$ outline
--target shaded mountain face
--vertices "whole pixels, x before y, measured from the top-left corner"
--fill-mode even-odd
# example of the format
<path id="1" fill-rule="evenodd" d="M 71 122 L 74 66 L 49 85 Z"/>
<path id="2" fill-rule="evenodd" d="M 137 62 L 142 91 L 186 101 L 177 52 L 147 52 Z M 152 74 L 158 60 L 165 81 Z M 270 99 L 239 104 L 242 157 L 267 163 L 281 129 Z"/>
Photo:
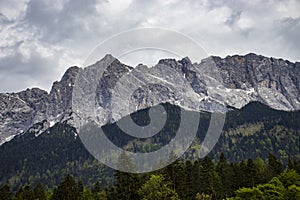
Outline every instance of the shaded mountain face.
<path id="1" fill-rule="evenodd" d="M 44 132 L 39 137 L 35 137 L 35 132 L 32 128 L 24 134 L 17 136 L 10 141 L 0 146 L 0 185 L 7 183 L 13 187 L 13 190 L 17 190 L 19 186 L 27 184 L 34 185 L 39 182 L 50 188 L 59 184 L 62 176 L 69 172 L 81 180 L 91 188 L 96 181 L 101 181 L 102 184 L 109 184 L 113 183 L 113 170 L 105 166 L 95 159 L 86 149 L 82 142 L 80 137 L 75 137 L 76 129 L 67 124 L 58 123 Z M 227 113 L 223 131 L 217 143 L 209 155 L 213 159 L 218 160 L 222 151 L 230 161 L 239 161 L 251 158 L 255 158 L 259 157 L 265 160 L 270 152 L 274 153 L 282 162 L 287 163 L 289 158 L 300 160 L 300 111 L 290 111 L 290 112 L 274 110 L 261 103 L 256 102 L 252 102 L 241 109 L 233 109 Z M 125 133 L 118 127 L 117 123 L 108 124 L 102 127 L 107 137 L 116 145 L 132 152 L 139 152 L 143 153 L 155 151 L 169 143 L 176 136 L 180 121 L 181 111 L 180 107 L 169 104 L 161 104 L 165 109 L 167 113 L 167 122 L 165 127 L 153 137 L 141 139 L 133 137 Z M 197 135 L 192 145 L 185 153 L 182 158 L 193 160 L 198 158 L 199 154 L 200 145 L 207 132 L 210 120 L 210 113 L 202 112 L 200 114 L 201 119 L 198 126 Z M 149 107 L 120 119 L 119 122 L 128 118 L 132 118 L 137 124 L 144 125 L 150 123 L 149 112 Z M 191 113 L 197 113 L 194 111 L 187 111 Z"/>
<path id="2" fill-rule="evenodd" d="M 50 93 L 37 88 L 29 89 L 16 93 L 10 93 L 0 94 L 0 145 L 9 140 L 15 135 L 21 134 L 30 128 L 34 128 L 37 135 L 58 122 L 64 122 L 76 127 L 78 114 L 74 108 L 74 102 L 80 104 L 74 96 L 73 89 L 77 86 L 76 77 L 80 74 L 88 74 L 92 81 L 97 81 L 96 96 L 96 104 L 100 118 L 98 122 L 102 125 L 113 122 L 135 111 L 165 102 L 195 111 L 228 112 L 228 106 L 235 108 L 240 108 L 252 101 L 257 101 L 265 104 L 275 109 L 288 111 L 300 109 L 300 62 L 294 63 L 280 59 L 269 58 L 253 54 L 248 54 L 244 56 L 210 57 L 203 60 L 199 63 L 193 63 L 187 58 L 177 61 L 173 59 L 162 59 L 152 69 L 140 64 L 135 68 L 125 65 L 110 55 L 106 55 L 103 59 L 90 66 L 83 69 L 76 67 L 69 68 L 59 82 L 54 82 Z M 81 100 L 85 95 L 86 90 L 82 89 L 75 97 L 80 96 Z M 130 98 L 122 98 L 122 96 L 130 94 Z M 139 85 L 132 91 L 133 85 Z M 40 125 L 32 127 L 36 122 Z M 100 73 L 101 77 L 94 76 Z"/>
<path id="3" fill-rule="evenodd" d="M 41 126 L 36 126 L 38 130 L 35 131 L 37 135 L 56 123 L 60 121 L 66 121 L 71 118 L 72 108 L 71 102 L 72 98 L 72 88 L 79 69 L 78 67 L 71 67 L 66 72 L 60 81 L 54 82 L 50 93 L 37 88 L 28 89 L 17 93 L 12 93 L 0 94 L 0 144 L 9 140 L 16 135 L 21 134 L 37 123 L 43 122 Z"/>

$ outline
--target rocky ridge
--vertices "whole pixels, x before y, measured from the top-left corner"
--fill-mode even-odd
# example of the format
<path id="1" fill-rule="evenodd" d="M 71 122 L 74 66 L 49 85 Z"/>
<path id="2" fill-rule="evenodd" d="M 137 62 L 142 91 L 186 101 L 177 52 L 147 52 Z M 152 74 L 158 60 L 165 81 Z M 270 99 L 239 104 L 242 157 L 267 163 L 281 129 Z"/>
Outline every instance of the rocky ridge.
<path id="1" fill-rule="evenodd" d="M 224 58 L 213 56 L 204 59 L 199 63 L 193 63 L 187 58 L 177 61 L 173 59 L 162 59 L 153 67 L 149 68 L 143 64 L 133 68 L 124 64 L 110 55 L 106 55 L 103 59 L 90 66 L 83 69 L 76 67 L 72 67 L 67 70 L 60 81 L 54 82 L 50 93 L 37 88 L 28 89 L 17 93 L 10 93 L 0 94 L 0 145 L 8 141 L 16 135 L 21 134 L 31 128 L 37 135 L 57 122 L 68 123 L 76 127 L 76 119 L 79 115 L 77 108 L 88 107 L 83 98 L 89 92 L 96 92 L 95 99 L 96 105 L 90 105 L 96 107 L 100 125 L 113 122 L 134 111 L 162 103 L 167 102 L 189 109 L 198 111 L 221 112 L 226 112 L 229 107 L 240 108 L 252 101 L 259 101 L 273 108 L 281 110 L 300 110 L 300 62 L 293 63 L 286 60 L 266 57 L 250 53 L 244 56 L 235 55 Z M 83 74 L 92 82 L 97 82 L 94 90 L 78 86 L 89 86 L 89 84 L 78 85 L 76 77 Z M 74 86 L 77 92 L 74 97 Z"/>

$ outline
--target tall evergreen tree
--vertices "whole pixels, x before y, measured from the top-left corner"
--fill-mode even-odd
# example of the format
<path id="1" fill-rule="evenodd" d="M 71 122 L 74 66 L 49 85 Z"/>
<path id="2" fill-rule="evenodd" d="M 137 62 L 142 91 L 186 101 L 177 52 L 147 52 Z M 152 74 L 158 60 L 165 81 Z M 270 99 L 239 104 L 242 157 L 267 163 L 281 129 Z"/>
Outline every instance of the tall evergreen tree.
<path id="1" fill-rule="evenodd" d="M 106 195 L 106 193 L 104 189 L 103 189 L 100 181 L 97 181 L 93 188 L 92 189 L 92 195 L 94 199 L 95 200 L 101 200 L 101 197 L 102 199 L 107 198 Z"/>
<path id="2" fill-rule="evenodd" d="M 221 179 L 222 185 L 223 186 L 222 189 L 224 194 L 222 195 L 223 199 L 224 197 L 228 197 L 232 195 L 233 187 L 233 170 L 231 166 L 228 163 L 224 153 L 221 153 L 221 154 L 218 164 L 217 162 L 216 170 Z"/>
<path id="3" fill-rule="evenodd" d="M 256 166 L 257 172 L 256 177 L 258 185 L 259 184 L 265 183 L 267 182 L 266 171 L 266 166 L 264 161 L 259 157 L 258 157 L 253 161 L 255 166 Z"/>
<path id="4" fill-rule="evenodd" d="M 270 153 L 269 152 L 268 161 L 268 165 L 267 169 L 268 169 L 267 173 L 269 177 L 269 179 L 278 175 L 283 171 L 283 168 L 281 162 L 277 160 L 276 156 L 274 154 Z"/>
<path id="5" fill-rule="evenodd" d="M 69 173 L 65 178 L 63 182 L 61 182 L 57 189 L 53 192 L 53 196 L 52 199 L 55 200 L 71 200 L 69 199 L 76 200 L 80 200 L 80 199 L 82 196 L 82 191 L 83 193 L 81 186 L 79 189 L 78 185 L 74 179 Z"/>
<path id="6" fill-rule="evenodd" d="M 258 182 L 259 181 L 257 176 L 258 172 L 257 174 L 258 171 L 252 159 L 250 157 L 247 161 L 247 162 L 246 166 L 247 164 L 246 176 L 248 181 L 248 185 L 247 183 L 246 187 L 252 187 L 250 186 L 254 187 Z"/>
<path id="7" fill-rule="evenodd" d="M 116 189 L 118 196 L 119 199 L 125 200 L 138 199 L 138 195 L 137 192 L 139 185 L 139 178 L 138 174 L 129 173 L 120 171 L 116 171 L 116 176 L 117 182 Z M 122 166 L 122 170 L 127 171 L 135 167 L 132 163 L 127 155 L 126 155 L 124 151 L 120 156 L 120 161 L 119 161 Z"/>
<path id="8" fill-rule="evenodd" d="M 46 193 L 44 187 L 41 183 L 38 183 L 34 189 L 33 192 L 34 190 L 34 198 L 40 200 L 46 200 Z"/>
<path id="9" fill-rule="evenodd" d="M 194 199 L 195 193 L 193 191 L 193 164 L 190 160 L 186 161 L 185 166 L 185 179 L 184 183 L 185 181 L 184 190 L 184 199 L 190 200 Z"/>
<path id="10" fill-rule="evenodd" d="M 171 185 L 172 183 L 165 180 L 165 178 L 161 175 L 151 175 L 150 179 L 138 190 L 139 196 L 140 194 L 141 199 L 146 200 L 164 200 L 168 199 L 173 200 L 179 200 L 179 197 L 177 193 L 171 187 Z"/>
<path id="11" fill-rule="evenodd" d="M 200 172 L 200 179 L 201 187 L 202 187 L 199 192 L 202 193 L 211 195 L 213 199 L 218 199 L 222 198 L 222 194 L 220 194 L 220 191 L 222 191 L 222 185 L 220 176 L 219 176 L 215 170 L 215 167 L 213 162 L 212 161 L 209 156 L 206 156 L 201 163 Z"/>
<path id="12" fill-rule="evenodd" d="M 243 160 L 239 163 L 238 168 L 236 172 L 238 181 L 238 186 L 241 187 L 246 187 L 249 185 L 249 181 L 251 183 L 248 178 L 250 177 L 248 176 L 247 175 L 248 170 L 247 163 Z"/>
<path id="13" fill-rule="evenodd" d="M 0 190 L 0 200 L 11 200 L 12 198 L 12 194 L 10 190 L 10 188 L 7 184 L 3 186 L 2 186 Z"/>
<path id="14" fill-rule="evenodd" d="M 27 186 L 23 187 L 22 191 L 21 189 L 17 196 L 17 199 L 33 200 L 35 200 L 34 193 L 30 186 L 29 185 L 25 185 Z"/>
<path id="15" fill-rule="evenodd" d="M 183 198 L 185 195 L 185 173 L 184 164 L 181 160 L 177 159 L 176 161 L 169 165 L 165 168 L 165 172 L 172 184 L 172 189 L 176 191 L 181 198 Z"/>

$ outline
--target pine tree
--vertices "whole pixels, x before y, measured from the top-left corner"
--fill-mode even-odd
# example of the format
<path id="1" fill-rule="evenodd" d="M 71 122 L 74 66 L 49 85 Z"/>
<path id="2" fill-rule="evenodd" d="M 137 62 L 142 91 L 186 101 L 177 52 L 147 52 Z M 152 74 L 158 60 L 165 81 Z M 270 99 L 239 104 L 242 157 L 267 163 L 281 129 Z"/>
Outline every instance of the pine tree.
<path id="1" fill-rule="evenodd" d="M 124 200 L 138 199 L 138 195 L 137 192 L 139 185 L 139 178 L 138 174 L 129 173 L 120 171 L 117 171 L 116 174 L 117 183 L 116 188 L 118 194 L 118 198 Z M 123 171 L 128 171 L 128 169 L 130 169 L 134 168 L 134 166 L 131 162 L 128 156 L 127 156 L 124 151 L 120 156 L 120 157 L 119 161 L 122 166 Z"/>
<path id="2" fill-rule="evenodd" d="M 231 196 L 233 192 L 233 170 L 231 166 L 229 165 L 225 156 L 224 153 L 221 153 L 220 159 L 218 163 L 217 162 L 216 170 L 221 179 L 222 185 L 223 186 L 222 189 L 224 194 L 221 196 L 224 197 L 222 198 Z"/>
<path id="3" fill-rule="evenodd" d="M 99 194 L 102 190 L 102 187 L 100 181 L 97 181 L 93 188 L 92 189 L 92 196 L 93 196 L 95 200 L 96 200 L 100 199 L 98 197 L 98 192 Z"/>
<path id="4" fill-rule="evenodd" d="M 23 195 L 24 191 L 22 186 L 21 185 L 15 195 L 15 200 L 23 200 L 24 199 Z"/>
<path id="5" fill-rule="evenodd" d="M 172 189 L 176 191 L 181 198 L 183 198 L 185 195 L 185 173 L 184 164 L 181 160 L 177 159 L 176 161 L 166 167 L 164 171 L 171 182 L 172 184 Z"/>
<path id="6" fill-rule="evenodd" d="M 201 187 L 202 187 L 199 192 L 202 193 L 211 195 L 213 199 L 220 199 L 222 195 L 220 192 L 222 189 L 222 184 L 220 176 L 219 176 L 215 170 L 215 168 L 214 164 L 210 158 L 209 156 L 206 156 L 201 163 L 202 167 L 200 167 L 200 179 Z"/>
<path id="7" fill-rule="evenodd" d="M 10 187 L 8 185 L 4 185 L 0 190 L 0 200 L 11 200 L 12 198 L 12 194 L 10 190 Z"/>
<path id="8" fill-rule="evenodd" d="M 258 180 L 256 180 L 258 184 L 261 184 L 267 182 L 266 171 L 265 173 L 266 169 L 266 166 L 263 160 L 259 157 L 258 157 L 253 161 L 255 166 L 257 170 L 256 179 Z"/>
<path id="9" fill-rule="evenodd" d="M 248 181 L 249 176 L 247 176 L 247 169 L 248 171 L 247 163 L 243 160 L 239 163 L 238 167 L 235 172 L 236 172 L 236 176 L 238 181 L 237 180 L 238 187 L 247 187 L 249 184 L 249 179 Z"/>
<path id="10" fill-rule="evenodd" d="M 288 187 L 293 185 L 300 186 L 300 176 L 295 170 L 291 169 L 288 169 L 286 170 L 278 176 L 278 178 L 287 189 Z"/>
<path id="11" fill-rule="evenodd" d="M 276 156 L 271 153 L 269 153 L 268 160 L 268 167 L 267 167 L 269 179 L 278 175 L 282 172 L 283 168 L 281 163 L 277 160 Z"/>
<path id="12" fill-rule="evenodd" d="M 44 188 L 42 184 L 40 183 L 38 183 L 34 189 L 34 198 L 40 200 L 46 200 L 46 193 Z"/>
<path id="13" fill-rule="evenodd" d="M 29 200 L 35 200 L 34 196 L 34 192 L 32 191 L 31 187 L 27 185 L 27 186 L 24 187 L 23 191 L 23 195 L 22 195 L 24 199 Z"/>
<path id="14" fill-rule="evenodd" d="M 77 184 L 77 191 L 78 199 L 83 199 L 84 186 L 82 182 L 83 181 L 79 181 Z"/>
<path id="15" fill-rule="evenodd" d="M 185 179 L 184 192 L 185 196 L 184 194 L 184 199 L 190 200 L 194 199 L 195 194 L 193 192 L 193 164 L 192 162 L 188 160 L 185 165 Z"/>
<path id="16" fill-rule="evenodd" d="M 105 189 L 106 197 L 108 200 L 119 200 L 118 195 L 117 186 L 111 186 Z"/>
<path id="17" fill-rule="evenodd" d="M 78 185 L 74 179 L 69 173 L 65 178 L 63 182 L 61 182 L 57 189 L 53 192 L 53 200 L 70 200 L 68 199 L 76 200 L 80 200 L 80 199 L 82 196 L 82 187 L 79 188 Z"/>
<path id="18" fill-rule="evenodd" d="M 171 182 L 166 181 L 164 177 L 161 175 L 151 175 L 150 179 L 138 190 L 139 196 L 140 194 L 141 199 L 146 200 L 163 200 L 167 199 L 174 200 L 179 200 L 179 197 L 177 193 L 171 187 Z"/>
<path id="19" fill-rule="evenodd" d="M 139 186 L 139 178 L 137 174 L 135 174 L 124 172 L 117 171 L 116 174 L 117 179 L 117 183 L 116 188 L 119 199 L 129 200 L 133 199 L 137 199 L 138 197 L 137 191 Z"/>
<path id="20" fill-rule="evenodd" d="M 247 176 L 248 184 L 247 183 L 246 187 L 252 187 L 250 186 L 254 187 L 258 182 L 258 176 L 257 178 L 258 171 L 252 159 L 250 157 L 247 161 L 246 178 Z"/>
<path id="21" fill-rule="evenodd" d="M 288 159 L 288 166 L 287 164 L 288 168 L 289 169 L 294 169 L 295 166 L 293 161 L 292 161 L 290 157 Z"/>

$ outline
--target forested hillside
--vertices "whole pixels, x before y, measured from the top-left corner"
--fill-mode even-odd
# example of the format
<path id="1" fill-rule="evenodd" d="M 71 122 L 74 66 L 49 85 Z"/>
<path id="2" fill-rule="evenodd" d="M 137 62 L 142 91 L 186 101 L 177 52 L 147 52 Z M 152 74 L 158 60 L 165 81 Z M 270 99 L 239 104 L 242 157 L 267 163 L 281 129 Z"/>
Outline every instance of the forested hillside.
<path id="1" fill-rule="evenodd" d="M 45 187 L 50 189 L 59 184 L 60 180 L 69 172 L 77 179 L 82 181 L 87 187 L 91 187 L 95 182 L 100 181 L 102 186 L 111 185 L 115 183 L 115 179 L 112 175 L 114 171 L 95 160 L 84 147 L 76 133 L 75 129 L 66 124 L 60 124 L 58 123 L 37 137 L 34 132 L 30 131 L 22 135 L 16 137 L 11 141 L 0 146 L 0 185 L 8 183 L 13 191 L 17 190 L 21 185 L 29 184 L 32 187 L 40 181 Z M 285 167 L 288 163 L 289 158 L 298 162 L 300 153 L 299 149 L 300 133 L 300 112 L 287 112 L 274 110 L 260 103 L 254 102 L 241 109 L 242 110 L 234 109 L 227 114 L 225 125 L 221 136 L 217 144 L 213 150 L 209 155 L 214 162 L 218 161 L 222 151 L 230 162 L 239 162 L 250 158 L 254 160 L 259 157 L 265 162 L 271 151 Z M 168 143 L 176 133 L 180 119 L 180 108 L 169 104 L 163 104 L 168 114 L 166 126 L 156 135 L 150 139 L 137 139 L 123 133 L 115 123 L 104 126 L 103 129 L 108 137 L 117 145 L 129 150 L 136 152 L 147 152 L 155 150 Z M 184 162 L 188 160 L 192 162 L 196 161 L 201 142 L 206 132 L 210 118 L 210 113 L 200 113 L 201 117 L 198 130 L 197 137 L 193 144 L 183 157 L 181 158 Z M 130 115 L 138 124 L 143 125 L 149 123 L 148 109 L 146 109 Z"/>
<path id="2" fill-rule="evenodd" d="M 78 200 L 116 200 L 120 199 L 127 200 L 138 199 L 153 200 L 168 199 L 177 200 L 181 199 L 185 200 L 217 200 L 227 198 L 233 200 L 276 199 L 289 200 L 296 200 L 300 198 L 300 162 L 289 161 L 288 165 L 285 170 L 282 165 L 273 154 L 269 155 L 266 163 L 260 158 L 243 160 L 239 163 L 233 162 L 229 163 L 223 153 L 221 155 L 219 161 L 215 163 L 208 157 L 194 161 L 196 162 L 178 160 L 172 164 L 165 168 L 154 172 L 143 174 L 133 174 L 115 171 L 116 184 L 103 187 L 100 181 L 96 181 L 90 186 L 84 185 L 80 179 L 74 177 L 69 174 L 62 180 L 58 186 L 51 190 L 45 188 L 44 184 L 26 185 L 20 186 L 17 192 L 12 192 L 9 185 L 4 185 L 0 190 L 0 200 L 17 199 L 31 200 L 38 199 L 42 200 L 46 199 L 57 200 L 67 199 Z"/>

